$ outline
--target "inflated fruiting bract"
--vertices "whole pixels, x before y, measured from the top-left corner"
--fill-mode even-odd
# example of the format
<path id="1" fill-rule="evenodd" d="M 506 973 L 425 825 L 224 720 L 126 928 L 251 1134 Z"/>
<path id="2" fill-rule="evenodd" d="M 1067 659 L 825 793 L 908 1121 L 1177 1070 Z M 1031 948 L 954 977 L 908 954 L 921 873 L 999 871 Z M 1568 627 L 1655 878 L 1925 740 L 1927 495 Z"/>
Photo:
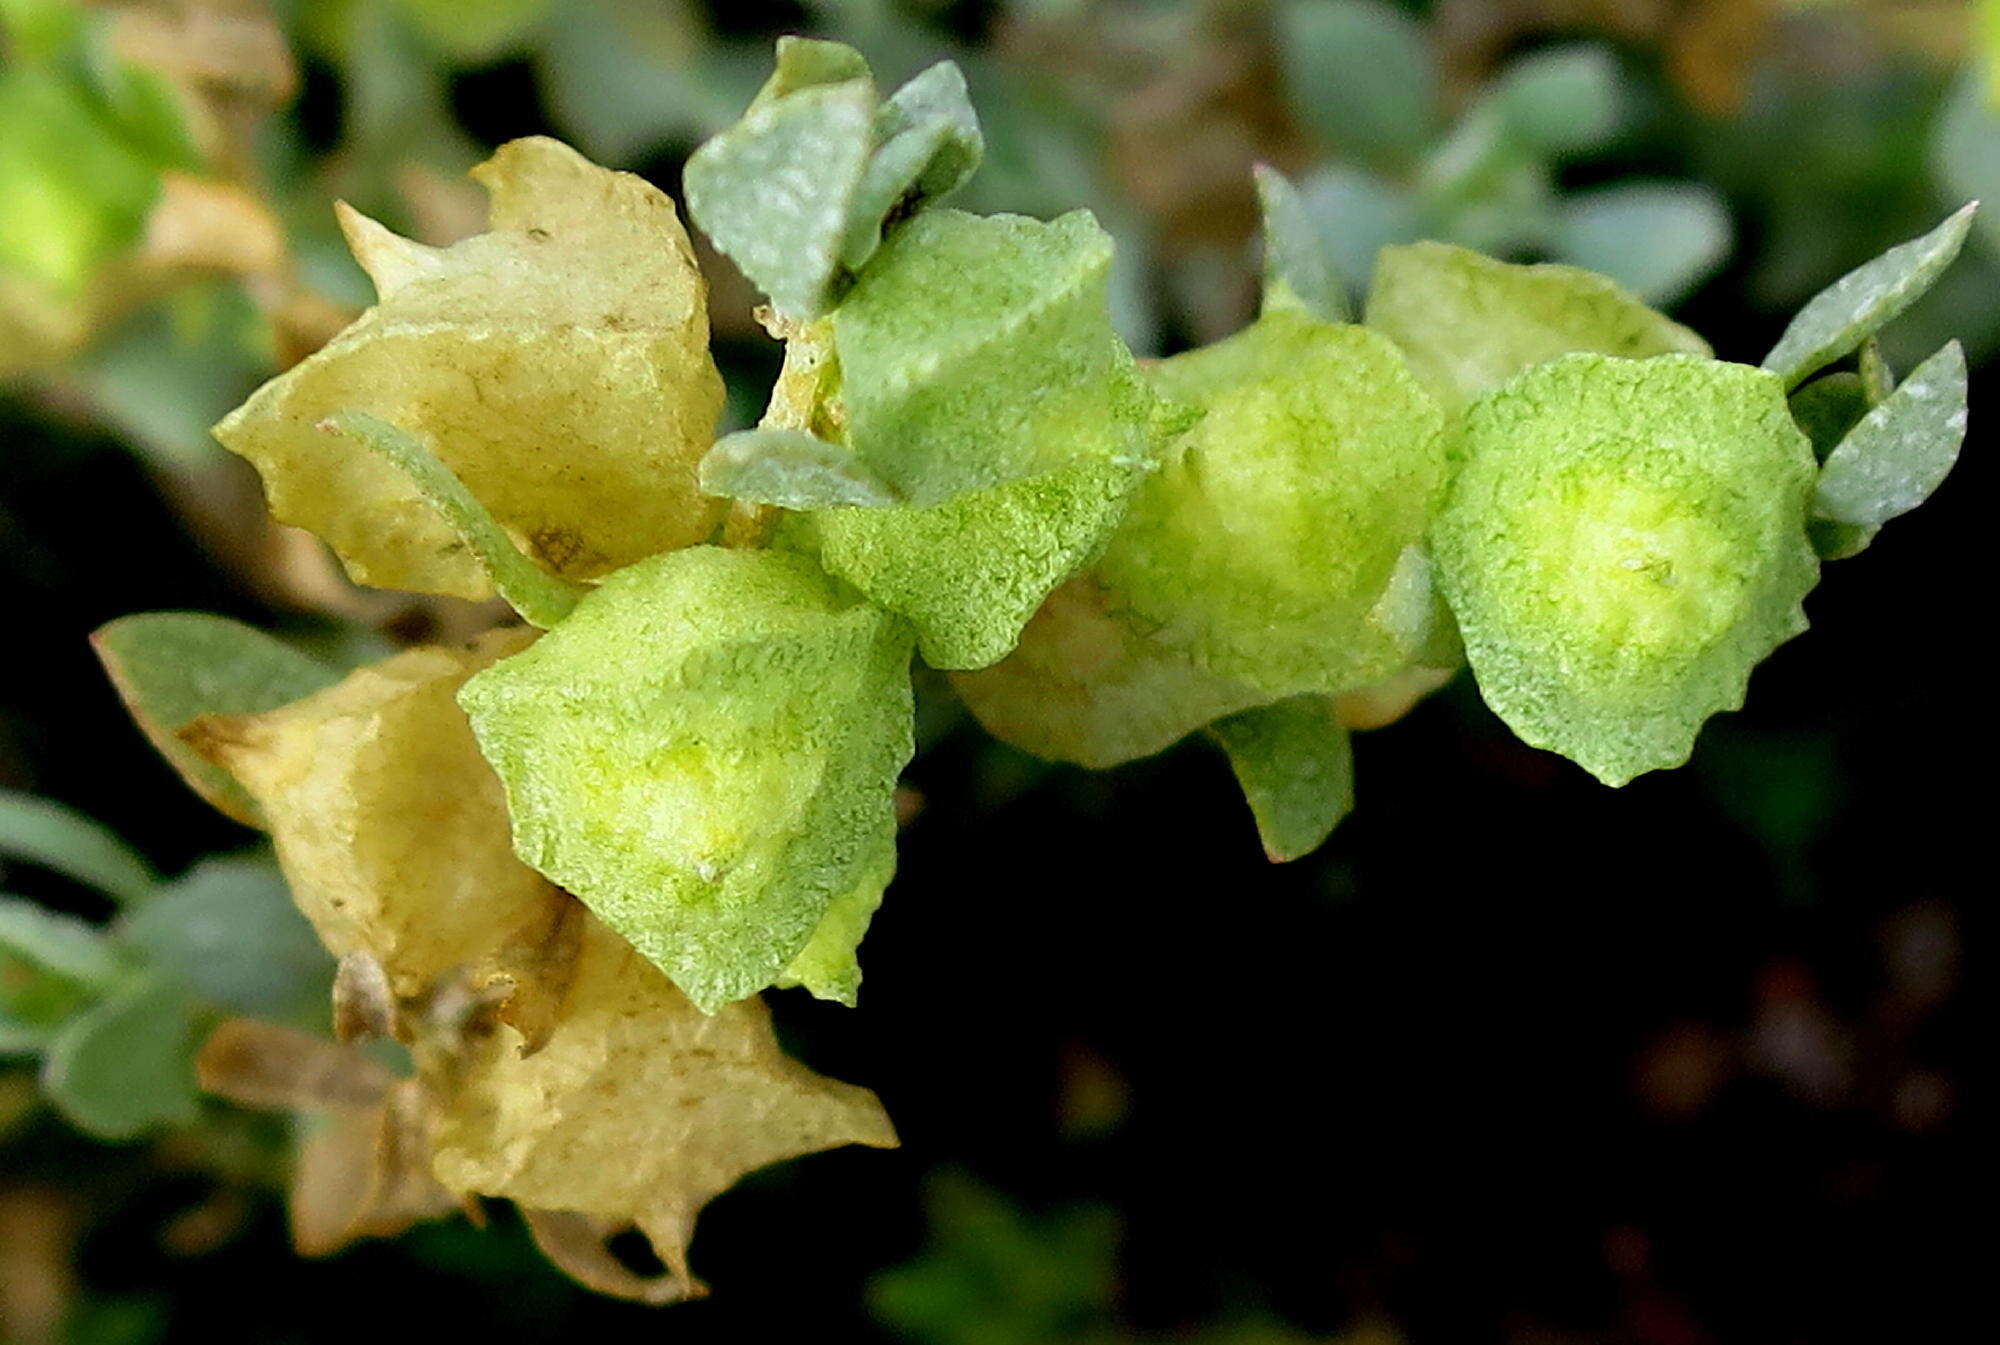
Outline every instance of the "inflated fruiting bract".
<path id="1" fill-rule="evenodd" d="M 710 441 L 723 395 L 709 350 L 705 294 L 689 242 L 669 198 L 639 178 L 598 168 L 554 140 L 528 139 L 506 145 L 473 173 L 491 196 L 489 231 L 438 250 L 401 238 L 351 209 L 341 215 L 351 248 L 378 288 L 378 303 L 319 352 L 264 386 L 215 430 L 222 443 L 258 466 L 275 516 L 318 533 L 363 584 L 475 598 L 492 594 L 490 579 L 456 533 L 397 469 L 360 445 L 320 432 L 321 422 L 341 411 L 374 415 L 422 439 L 541 567 L 563 577 L 593 579 L 658 552 L 708 539 L 721 515 L 721 503 L 699 493 L 694 467 Z"/>
<path id="2" fill-rule="evenodd" d="M 1213 675 L 1249 686 L 1268 700 L 1305 692 L 1339 693 L 1383 679 L 1418 659 L 1431 642 L 1434 619 L 1426 565 L 1417 552 L 1445 485 L 1444 416 L 1410 374 L 1394 342 L 1364 327 L 1323 323 L 1294 308 L 1277 308 L 1234 337 L 1160 363 L 1150 375 L 1167 396 L 1200 409 L 1202 417 L 1171 446 L 1161 467 L 1137 489 L 1123 524 L 1097 566 L 1103 584 L 1132 623 Z M 1397 587 L 1414 583 L 1422 590 L 1408 598 Z"/>
<path id="3" fill-rule="evenodd" d="M 1239 334 L 1143 367 L 1113 332 L 1105 292 L 1112 240 L 1081 210 L 1048 222 L 939 208 L 978 163 L 982 141 L 957 70 L 939 65 L 882 99 L 861 56 L 835 44 L 788 40 L 755 103 L 688 162 L 689 215 L 770 299 L 759 315 L 787 351 L 760 424 L 711 443 L 721 387 L 707 349 L 706 293 L 669 199 L 546 139 L 510 143 L 476 173 L 494 197 L 490 231 L 441 250 L 415 245 L 348 211 L 343 223 L 382 297 L 376 308 L 217 427 L 264 475 L 276 512 L 316 530 L 364 582 L 504 600 L 520 615 L 468 648 L 420 647 L 345 673 L 218 618 L 171 613 L 113 623 L 98 648 L 141 724 L 193 786 L 236 818 L 270 829 L 296 902 L 340 961 L 334 1020 L 343 1035 L 392 1034 L 409 1046 L 415 1074 L 351 1091 L 337 1136 L 301 1160 L 301 1241 L 316 1248 L 401 1225 L 475 1193 L 515 1198 L 551 1259 L 590 1286 L 654 1302 L 686 1296 L 689 1223 L 702 1202 L 760 1163 L 837 1144 L 894 1142 L 874 1098 L 786 1061 L 756 996 L 776 986 L 855 1003 L 863 938 L 894 874 L 897 778 L 914 750 L 912 658 L 935 666 L 992 734 L 1046 758 L 1108 768 L 1200 733 L 1226 755 L 1273 861 L 1311 852 L 1355 805 L 1351 734 L 1392 723 L 1467 661 L 1485 701 L 1520 735 L 1615 783 L 1684 761 L 1705 718 L 1740 703 L 1753 665 L 1798 630 L 1822 560 L 1851 555 L 1941 483 L 1965 434 L 1965 359 L 1952 343 L 1898 381 L 1873 338 L 1951 262 L 1966 215 L 1854 272 L 1805 309 L 1761 368 L 1713 360 L 1706 343 L 1599 276 L 1423 243 L 1384 251 L 1360 323 L 1296 191 L 1267 168 L 1263 313 Z M 237 1023 L 202 1058 L 212 1087 L 259 1105 L 327 1106 L 316 1048 Z M 628 1225 L 651 1236 L 667 1275 L 635 1277 L 603 1240 Z M 374 1148 L 361 1186 L 328 1175 Z"/>
<path id="4" fill-rule="evenodd" d="M 473 678 L 460 695 L 484 752 L 506 786 L 516 848 L 529 863 L 571 892 L 661 968 L 698 1004 L 711 1011 L 772 984 L 801 953 L 834 903 L 871 883 L 878 897 L 894 847 L 893 787 L 913 748 L 908 628 L 854 596 L 802 558 L 777 552 L 698 547 L 658 557 L 612 575 L 534 647 Z"/>
<path id="5" fill-rule="evenodd" d="M 1471 405 L 1456 439 L 1457 471 L 1435 528 L 1440 575 L 1484 698 L 1525 741 L 1562 752 L 1611 785 L 1686 760 L 1701 724 L 1714 712 L 1740 707 L 1750 672 L 1774 647 L 1806 628 L 1801 601 L 1817 579 L 1818 563 L 1805 533 L 1815 465 L 1809 442 L 1790 417 L 1779 380 L 1761 370 L 1683 355 L 1638 361 L 1580 353 L 1531 369 Z"/>

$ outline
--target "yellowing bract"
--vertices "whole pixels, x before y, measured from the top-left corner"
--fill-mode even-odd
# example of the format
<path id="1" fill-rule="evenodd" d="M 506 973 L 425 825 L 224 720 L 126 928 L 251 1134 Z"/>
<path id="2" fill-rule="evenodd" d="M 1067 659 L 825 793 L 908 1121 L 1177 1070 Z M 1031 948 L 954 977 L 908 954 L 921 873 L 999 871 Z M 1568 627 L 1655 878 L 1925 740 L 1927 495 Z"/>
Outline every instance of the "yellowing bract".
<path id="1" fill-rule="evenodd" d="M 555 1026 L 542 1049 L 523 1056 L 521 1035 L 502 1026 L 436 1080 L 435 1173 L 451 1189 L 510 1197 L 530 1208 L 593 1215 L 611 1227 L 634 1223 L 645 1233 L 673 1277 L 661 1299 L 699 1291 L 688 1279 L 686 1249 L 699 1208 L 746 1173 L 780 1159 L 848 1143 L 893 1147 L 896 1138 L 877 1100 L 868 1091 L 816 1075 L 779 1051 L 763 1004 L 753 998 L 704 1015 L 622 939 L 594 920 L 588 921 Z"/>
<path id="2" fill-rule="evenodd" d="M 1806 512 L 1815 476 L 1812 450 L 1787 410 L 1780 380 L 1761 370 L 1683 355 L 1638 361 L 1575 354 L 1534 369 L 1469 408 L 1457 447 L 1459 469 L 1434 531 L 1441 586 L 1457 618 L 1483 697 L 1524 741 L 1563 753 L 1611 785 L 1685 761 L 1701 723 L 1716 711 L 1740 707 L 1750 669 L 1776 646 L 1806 627 L 1800 603 L 1817 578 L 1817 562 L 1806 536 Z"/>
<path id="3" fill-rule="evenodd" d="M 657 965 L 698 1005 L 710 1011 L 773 983 L 806 945 L 833 902 L 885 877 L 894 842 L 893 787 L 913 748 L 908 629 L 887 614 L 845 596 L 806 560 L 786 554 L 701 547 L 665 555 L 614 574 L 534 647 L 472 679 L 461 695 L 482 748 L 506 785 L 517 850 L 527 862 L 574 894 Z"/>
<path id="4" fill-rule="evenodd" d="M 638 178 L 597 168 L 554 140 L 512 141 L 474 173 L 492 195 L 490 231 L 439 250 L 415 244 L 350 211 L 343 219 L 357 257 L 375 280 L 381 301 L 321 351 L 266 386 L 216 428 L 222 443 L 258 465 L 276 517 L 319 533 L 362 583 L 471 597 L 487 597 L 491 585 L 456 533 L 393 466 L 357 444 L 318 430 L 337 411 L 382 417 L 425 442 L 545 570 L 586 580 L 650 555 L 707 539 L 723 507 L 696 489 L 694 466 L 710 442 L 723 391 L 709 353 L 705 292 L 684 231 L 668 198 Z"/>
<path id="5" fill-rule="evenodd" d="M 1122 608 L 1134 626 L 1216 676 L 1242 684 L 1271 699 L 1307 691 L 1340 692 L 1382 679 L 1418 658 L 1432 641 L 1427 565 L 1416 552 L 1446 483 L 1442 415 L 1389 340 L 1364 328 L 1321 323 L 1295 310 L 1278 310 L 1226 341 L 1164 361 L 1150 373 L 1165 396 L 1205 412 L 1135 493 L 1125 521 L 1097 567 L 1115 611 Z"/>
<path id="6" fill-rule="evenodd" d="M 1108 610 L 1111 600 L 1093 575 L 1083 575 L 1056 589 L 1026 626 L 1014 651 L 990 668 L 956 674 L 951 682 L 970 711 L 995 737 L 1044 758 L 1103 768 L 1158 752 L 1206 723 L 1265 700 L 1252 690 L 1209 674 L 1182 654 L 1144 636 Z"/>
<path id="7" fill-rule="evenodd" d="M 491 635 L 470 651 L 418 648 L 356 671 L 326 690 L 268 713 L 198 718 L 186 732 L 191 742 L 232 776 L 257 803 L 296 902 L 335 957 L 366 952 L 384 965 L 398 994 L 416 995 L 443 974 L 475 968 L 508 941 L 533 942 L 554 924 L 561 895 L 510 851 L 504 797 L 453 697 L 468 675 L 524 644 L 523 632 Z"/>
<path id="8" fill-rule="evenodd" d="M 1608 277 L 1570 266 L 1510 264 L 1446 243 L 1424 242 L 1381 249 L 1366 306 L 1366 323 L 1394 339 L 1405 351 L 1418 378 L 1452 411 L 1526 369 L 1568 353 L 1591 352 L 1635 358 L 1671 353 L 1709 354 L 1709 346 L 1696 333 L 1660 315 Z"/>

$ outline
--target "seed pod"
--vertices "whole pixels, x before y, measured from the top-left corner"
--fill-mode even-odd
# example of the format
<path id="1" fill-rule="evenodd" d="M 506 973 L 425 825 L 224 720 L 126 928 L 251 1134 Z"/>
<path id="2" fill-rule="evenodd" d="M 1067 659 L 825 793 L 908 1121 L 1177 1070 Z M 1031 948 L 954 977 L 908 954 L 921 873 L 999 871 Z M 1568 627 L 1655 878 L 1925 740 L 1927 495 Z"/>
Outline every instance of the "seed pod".
<path id="1" fill-rule="evenodd" d="M 1457 474 L 1433 532 L 1440 576 L 1483 696 L 1524 741 L 1565 754 L 1610 785 L 1685 761 L 1701 724 L 1713 713 L 1740 706 L 1751 667 L 1806 625 L 1800 603 L 1819 571 L 1805 528 L 1815 469 L 1811 446 L 1790 417 L 1778 377 L 1750 367 L 1675 355 L 1640 361 L 1573 354 L 1525 373 L 1470 407 L 1456 443 Z"/>
<path id="2" fill-rule="evenodd" d="M 913 751 L 908 628 L 850 596 L 802 558 L 781 553 L 699 547 L 658 557 L 613 575 L 530 649 L 471 680 L 460 694 L 482 748 L 506 787 L 516 850 L 526 862 L 577 896 L 709 1012 L 773 983 L 805 948 L 831 905 L 887 878 L 895 836 L 892 796 L 897 775 Z"/>
<path id="3" fill-rule="evenodd" d="M 318 429 L 338 411 L 374 415 L 422 441 L 543 569 L 572 579 L 593 579 L 632 561 L 708 538 L 723 506 L 697 489 L 694 466 L 710 442 L 723 391 L 709 352 L 705 293 L 688 241 L 669 199 L 639 178 L 598 168 L 553 140 L 511 141 L 474 174 L 492 194 L 491 230 L 440 250 L 409 242 L 350 210 L 342 217 L 352 246 L 377 285 L 380 301 L 324 349 L 267 385 L 215 429 L 218 439 L 259 467 L 275 516 L 321 535 L 361 583 L 476 598 L 494 591 L 478 562 L 402 471 L 366 448 Z"/>
<path id="4" fill-rule="evenodd" d="M 1267 700 L 1310 691 L 1336 693 L 1379 680 L 1424 657 L 1436 633 L 1428 567 L 1419 547 L 1445 484 L 1444 417 L 1388 339 L 1363 328 L 1320 323 L 1294 310 L 1277 310 L 1222 343 L 1167 360 L 1151 372 L 1163 395 L 1204 412 L 1135 493 L 1127 518 L 1097 567 L 1114 606 L 1158 643 L 1182 653 L 1211 675 L 1249 686 Z"/>

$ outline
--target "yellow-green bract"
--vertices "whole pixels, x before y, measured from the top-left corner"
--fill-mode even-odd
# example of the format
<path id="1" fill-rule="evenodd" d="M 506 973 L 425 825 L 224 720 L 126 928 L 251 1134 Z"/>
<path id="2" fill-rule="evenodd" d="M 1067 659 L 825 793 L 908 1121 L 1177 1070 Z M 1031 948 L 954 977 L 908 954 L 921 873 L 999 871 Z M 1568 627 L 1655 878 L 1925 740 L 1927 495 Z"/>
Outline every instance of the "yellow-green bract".
<path id="1" fill-rule="evenodd" d="M 809 524 L 821 563 L 883 607 L 904 616 L 916 628 L 919 651 L 932 667 L 954 670 L 980 669 L 1006 656 L 1050 591 L 1094 556 L 1122 519 L 1128 497 L 1144 468 L 1114 462 L 1087 462 L 1055 473 L 967 493 L 929 508 L 857 508 L 816 511 Z"/>
<path id="2" fill-rule="evenodd" d="M 1366 306 L 1366 323 L 1391 337 L 1404 349 L 1417 376 L 1449 408 L 1454 410 L 1530 367 L 1571 352 L 1591 352 L 1635 358 L 1668 353 L 1709 354 L 1709 347 L 1696 333 L 1660 315 L 1608 277 L 1567 265 L 1512 265 L 1448 243 L 1424 242 L 1381 249 Z"/>
<path id="3" fill-rule="evenodd" d="M 1086 461 L 1140 463 L 1148 459 L 1152 401 L 1110 323 L 1106 293 L 1113 244 L 1087 211 L 1075 211 L 1047 223 L 1016 216 L 982 217 L 943 209 L 925 211 L 893 232 L 830 318 L 837 371 L 831 383 L 832 419 L 855 454 L 904 501 L 918 507 L 938 504 L 964 492 L 1037 476 Z"/>
<path id="4" fill-rule="evenodd" d="M 1430 641 L 1427 568 L 1416 552 L 1445 485 L 1443 414 L 1410 374 L 1392 341 L 1364 328 L 1321 323 L 1295 310 L 1277 310 L 1222 343 L 1167 360 L 1150 372 L 1161 393 L 1205 412 L 1135 493 L 1126 519 L 1098 566 L 1106 590 L 1138 627 L 1209 671 L 1275 698 L 1308 691 L 1338 692 L 1381 679 L 1420 657 Z"/>
<path id="5" fill-rule="evenodd" d="M 540 642 L 470 680 L 460 695 L 483 751 L 506 787 L 517 851 L 526 862 L 579 897 L 707 1011 L 776 982 L 806 947 L 832 904 L 886 880 L 894 845 L 893 787 L 913 749 L 908 627 L 849 597 L 802 558 L 776 552 L 699 547 L 658 557 L 613 574 Z M 824 984 L 833 980 L 820 959 L 796 978 Z"/>
<path id="6" fill-rule="evenodd" d="M 1441 586 L 1457 618 L 1483 697 L 1524 741 L 1565 754 L 1610 785 L 1685 762 L 1701 724 L 1714 712 L 1740 707 L 1750 670 L 1776 646 L 1806 628 L 1801 603 L 1819 568 L 1805 531 L 1815 465 L 1809 442 L 1792 421 L 1778 377 L 1754 368 L 1680 355 L 1639 361 L 1574 354 L 1531 370 L 1471 406 L 1455 445 L 1456 476 L 1433 531 Z"/>

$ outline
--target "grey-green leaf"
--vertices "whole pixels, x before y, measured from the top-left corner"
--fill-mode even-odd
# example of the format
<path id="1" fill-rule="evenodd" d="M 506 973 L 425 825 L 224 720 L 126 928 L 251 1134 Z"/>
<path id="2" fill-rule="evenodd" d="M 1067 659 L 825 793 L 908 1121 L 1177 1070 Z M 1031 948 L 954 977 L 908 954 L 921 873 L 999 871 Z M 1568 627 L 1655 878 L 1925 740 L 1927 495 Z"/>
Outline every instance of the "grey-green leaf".
<path id="1" fill-rule="evenodd" d="M 116 952 L 97 927 L 78 918 L 57 912 L 25 898 L 0 895 L 0 949 L 27 963 L 81 985 L 107 987 L 122 970 Z"/>
<path id="2" fill-rule="evenodd" d="M 699 481 L 705 493 L 745 502 L 771 505 L 801 511 L 827 508 L 888 506 L 897 503 L 897 494 L 850 451 L 799 430 L 757 428 L 738 432 L 720 439 L 699 464 Z"/>
<path id="3" fill-rule="evenodd" d="M 0 790 L 0 858 L 22 861 L 53 870 L 126 903 L 140 901 L 152 892 L 157 881 L 146 864 L 114 834 L 98 823 L 52 801 L 11 790 Z"/>
<path id="4" fill-rule="evenodd" d="M 193 1008 L 187 989 L 170 976 L 149 972 L 134 975 L 106 999 L 69 1022 L 48 1046 L 41 1077 L 43 1092 L 75 1126 L 104 1140 L 130 1140 L 158 1128 L 191 1123 L 199 1113 L 193 1059 L 196 1046 L 192 1021 Z"/>
<path id="5" fill-rule="evenodd" d="M 1798 313 L 1762 364 L 1778 375 L 1789 390 L 1811 374 L 1850 353 L 1921 297 L 1959 253 L 1978 207 L 1976 202 L 1966 205 L 1926 235 L 1892 248 L 1851 272 L 1818 294 Z"/>
<path id="6" fill-rule="evenodd" d="M 1377 0 L 1290 0 L 1277 13 L 1279 49 L 1288 95 L 1302 122 L 1331 145 L 1381 167 L 1406 167 L 1429 141 L 1436 120 L 1436 76 L 1422 29 L 1410 16 Z"/>
<path id="7" fill-rule="evenodd" d="M 702 145 L 686 163 L 683 182 L 690 216 L 784 315 L 801 319 L 817 316 L 833 302 L 851 215 L 874 146 L 875 94 L 871 82 L 860 78 L 799 88 L 776 97 L 760 96 L 739 122 Z"/>
<path id="8" fill-rule="evenodd" d="M 913 184 L 925 199 L 936 200 L 952 192 L 971 176 L 983 155 L 984 139 L 962 72 L 954 62 L 937 62 L 908 81 L 885 101 L 877 115 L 877 135 L 884 145 L 914 131 L 937 127 L 934 149 Z"/>
<path id="9" fill-rule="evenodd" d="M 1918 506 L 1938 487 L 1955 462 L 1967 428 L 1967 373 L 1961 345 L 1953 340 L 1921 364 L 1892 393 L 1865 416 L 1829 455 L 1821 470 L 1813 502 L 1815 516 L 1857 526 L 1877 526 Z"/>
<path id="10" fill-rule="evenodd" d="M 1253 813 L 1267 855 L 1274 863 L 1295 860 L 1316 849 L 1353 807 L 1354 793 L 1350 732 L 1340 723 L 1332 698 L 1308 694 L 1241 712 L 1212 723 L 1205 732 L 1223 748 Z"/>
<path id="11" fill-rule="evenodd" d="M 1261 163 L 1253 169 L 1263 217 L 1263 308 L 1296 307 L 1325 322 L 1339 323 L 1352 320 L 1343 281 L 1331 263 L 1319 233 L 1300 194 L 1287 177 Z"/>
<path id="12" fill-rule="evenodd" d="M 1617 130 L 1621 114 L 1618 62 L 1612 52 L 1599 44 L 1576 44 L 1534 52 L 1509 65 L 1494 96 L 1501 116 L 1512 136 L 1537 153 L 1557 155 L 1580 153 L 1597 147 Z"/>
<path id="13" fill-rule="evenodd" d="M 334 967 L 310 925 L 293 904 L 285 882 L 273 863 L 259 856 L 245 855 L 206 860 L 161 890 L 157 897 L 121 921 L 116 934 L 125 945 L 144 954 L 149 964 L 176 975 L 206 999 L 235 1011 L 267 1018 L 299 1020 L 326 1010 Z"/>
<path id="14" fill-rule="evenodd" d="M 1731 247 L 1732 231 L 1728 215 L 1717 195 L 1706 186 L 1685 183 L 1633 182 L 1572 194 L 1560 205 L 1558 247 L 1562 260 L 1610 276 L 1651 304 L 1668 304 L 1688 293 L 1723 261 Z"/>
<path id="15" fill-rule="evenodd" d="M 248 825 L 261 826 L 261 815 L 251 797 L 225 772 L 193 751 L 177 734 L 181 728 L 204 714 L 256 714 L 302 699 L 338 680 L 339 671 L 248 625 L 219 616 L 188 612 L 135 614 L 109 623 L 91 635 L 93 646 L 129 712 L 150 741 L 198 794 L 229 816 Z"/>

